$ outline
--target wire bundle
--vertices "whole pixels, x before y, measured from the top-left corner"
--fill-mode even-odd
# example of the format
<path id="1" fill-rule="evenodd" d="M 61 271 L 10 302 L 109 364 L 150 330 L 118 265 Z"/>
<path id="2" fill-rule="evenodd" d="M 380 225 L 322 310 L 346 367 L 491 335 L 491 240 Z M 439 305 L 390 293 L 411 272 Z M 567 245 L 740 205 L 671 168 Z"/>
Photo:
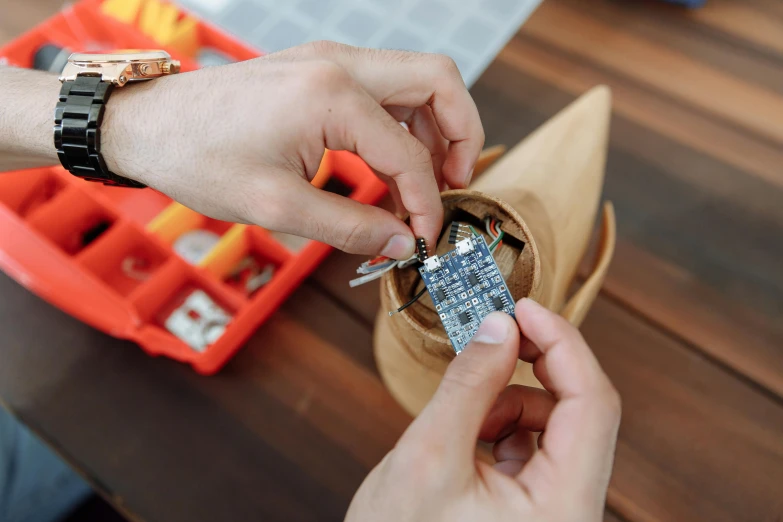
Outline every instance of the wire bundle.
<path id="1" fill-rule="evenodd" d="M 426 251 L 426 243 L 425 250 L 417 247 L 417 253 L 405 260 L 398 261 L 384 256 L 380 256 L 362 263 L 356 270 L 361 276 L 350 281 L 349 284 L 352 288 L 380 278 L 386 273 L 396 268 L 405 268 L 418 261 L 422 261 L 419 255 Z M 489 215 L 485 220 L 486 230 L 492 241 L 488 248 L 492 252 L 500 245 L 505 234 L 500 228 L 501 222 Z M 450 230 L 449 243 L 453 244 L 460 240 L 479 235 L 473 226 L 455 222 L 451 226 Z M 400 312 L 418 300 L 426 291 L 426 286 L 414 296 L 411 300 L 395 310 L 389 312 L 389 316 Z"/>
<path id="2" fill-rule="evenodd" d="M 502 240 L 505 234 L 505 232 L 500 229 L 501 222 L 491 216 L 487 216 L 484 221 L 487 233 L 493 240 L 488 249 L 492 252 L 498 247 L 502 244 Z"/>
<path id="3" fill-rule="evenodd" d="M 357 268 L 357 273 L 363 275 L 348 282 L 352 288 L 369 282 L 378 279 L 394 268 L 404 268 L 419 260 L 416 254 L 415 254 L 408 259 L 400 261 L 383 256 L 380 256 L 365 262 Z"/>

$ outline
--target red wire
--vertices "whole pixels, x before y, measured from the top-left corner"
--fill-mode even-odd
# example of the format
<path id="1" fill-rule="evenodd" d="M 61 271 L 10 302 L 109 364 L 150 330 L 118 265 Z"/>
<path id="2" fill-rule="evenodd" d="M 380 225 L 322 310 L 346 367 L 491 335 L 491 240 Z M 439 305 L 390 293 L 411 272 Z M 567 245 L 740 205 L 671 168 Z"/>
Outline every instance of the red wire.
<path id="1" fill-rule="evenodd" d="M 368 264 L 371 266 L 375 265 L 388 260 L 389 258 L 385 256 L 379 256 L 369 261 Z"/>
<path id="2" fill-rule="evenodd" d="M 496 236 L 499 236 L 499 231 L 496 226 L 497 225 L 497 221 L 493 218 L 490 223 L 490 228 Z M 495 249 L 499 248 L 502 244 L 502 241 L 503 240 L 499 241 L 495 248 Z"/>

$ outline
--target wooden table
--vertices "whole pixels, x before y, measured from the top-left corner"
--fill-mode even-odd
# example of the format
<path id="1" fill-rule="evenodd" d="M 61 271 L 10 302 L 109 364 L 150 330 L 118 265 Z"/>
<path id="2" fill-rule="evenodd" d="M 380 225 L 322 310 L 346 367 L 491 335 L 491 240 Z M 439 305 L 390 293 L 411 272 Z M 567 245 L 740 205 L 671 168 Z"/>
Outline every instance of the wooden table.
<path id="1" fill-rule="evenodd" d="M 778 0 L 710 0 L 707 8 L 693 13 L 655 3 L 565 0 L 547 0 L 472 89 L 486 128 L 488 144 L 516 142 L 591 85 L 605 82 L 613 88 L 615 108 L 605 196 L 616 204 L 620 236 L 618 250 L 604 289 L 582 330 L 624 398 L 624 413 L 606 520 L 774 520 L 783 516 L 783 121 L 783 4 Z M 0 398 L 89 478 L 113 503 L 139 519 L 160 522 L 234 520 L 340 520 L 361 479 L 393 444 L 410 420 L 383 389 L 370 353 L 372 320 L 378 303 L 376 286 L 349 291 L 346 280 L 360 259 L 335 253 L 254 336 L 245 349 L 217 376 L 206 379 L 171 361 L 149 358 L 135 346 L 104 336 L 41 301 L 4 276 L 0 276 Z M 0 38 L 8 40 L 53 11 L 60 1 L 18 3 L 1 0 Z"/>

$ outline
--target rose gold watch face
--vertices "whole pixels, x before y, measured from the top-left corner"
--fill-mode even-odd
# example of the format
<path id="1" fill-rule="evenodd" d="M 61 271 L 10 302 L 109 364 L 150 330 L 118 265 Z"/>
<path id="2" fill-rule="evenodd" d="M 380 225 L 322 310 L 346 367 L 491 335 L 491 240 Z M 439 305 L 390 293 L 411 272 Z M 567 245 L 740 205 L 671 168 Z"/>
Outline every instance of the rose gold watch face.
<path id="1" fill-rule="evenodd" d="M 156 50 L 141 50 L 139 51 L 123 51 L 112 53 L 91 54 L 85 53 L 75 53 L 71 55 L 60 77 L 61 82 L 75 80 L 77 76 L 100 76 L 103 81 L 110 82 L 118 86 L 122 86 L 129 82 L 144 81 L 162 76 L 179 72 L 180 62 L 171 59 L 170 55 L 164 51 Z"/>

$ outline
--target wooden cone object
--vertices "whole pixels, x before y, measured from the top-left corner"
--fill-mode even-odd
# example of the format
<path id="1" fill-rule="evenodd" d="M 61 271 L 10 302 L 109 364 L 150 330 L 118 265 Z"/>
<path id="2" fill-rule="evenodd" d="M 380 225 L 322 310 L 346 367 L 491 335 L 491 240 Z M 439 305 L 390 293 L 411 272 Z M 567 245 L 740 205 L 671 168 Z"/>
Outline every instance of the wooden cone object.
<path id="1" fill-rule="evenodd" d="M 506 235 L 494 255 L 514 300 L 529 297 L 579 326 L 589 310 L 602 284 L 614 250 L 615 238 L 615 220 L 612 205 L 605 202 L 595 265 L 592 272 L 576 293 L 569 299 L 567 293 L 590 241 L 603 183 L 611 108 L 611 93 L 607 86 L 599 86 L 586 93 L 543 125 L 489 167 L 499 152 L 486 155 L 481 167 L 489 169 L 466 190 L 455 190 L 442 193 L 446 228 L 454 220 L 470 223 L 482 231 L 484 218 L 490 216 L 500 220 Z M 381 281 L 381 309 L 376 321 L 374 348 L 379 371 L 390 392 L 406 410 L 415 416 L 426 405 L 437 387 L 454 351 L 427 294 L 402 312 L 390 317 L 388 313 L 407 302 L 423 286 L 416 268 L 389 271 Z M 519 362 L 511 383 L 539 385 L 529 364 Z M 441 254 L 453 247 L 444 241 L 439 242 L 436 253 Z"/>

